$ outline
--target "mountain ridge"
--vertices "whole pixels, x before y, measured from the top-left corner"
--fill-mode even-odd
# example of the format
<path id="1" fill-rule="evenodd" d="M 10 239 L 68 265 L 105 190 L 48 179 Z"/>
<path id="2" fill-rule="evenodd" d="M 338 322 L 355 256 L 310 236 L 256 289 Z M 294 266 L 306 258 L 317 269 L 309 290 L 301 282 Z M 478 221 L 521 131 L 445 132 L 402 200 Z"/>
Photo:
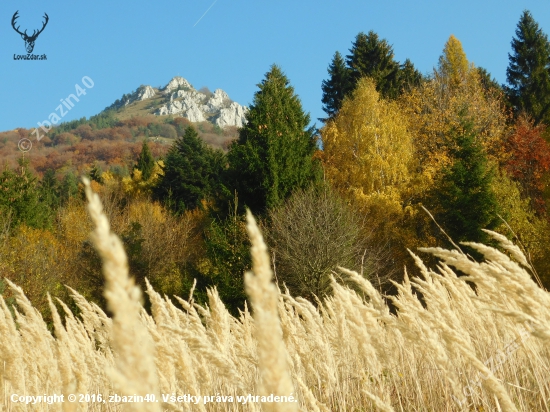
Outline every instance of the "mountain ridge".
<path id="1" fill-rule="evenodd" d="M 230 99 L 227 93 L 219 88 L 212 92 L 207 88 L 196 89 L 184 78 L 180 76 L 175 76 L 163 87 L 156 88 L 149 85 L 141 85 L 136 90 L 124 95 L 103 111 L 116 111 L 118 117 L 123 118 L 138 115 L 152 114 L 156 116 L 164 116 L 183 117 L 194 123 L 207 121 L 223 129 L 229 126 L 241 127 L 245 124 L 248 108 Z"/>

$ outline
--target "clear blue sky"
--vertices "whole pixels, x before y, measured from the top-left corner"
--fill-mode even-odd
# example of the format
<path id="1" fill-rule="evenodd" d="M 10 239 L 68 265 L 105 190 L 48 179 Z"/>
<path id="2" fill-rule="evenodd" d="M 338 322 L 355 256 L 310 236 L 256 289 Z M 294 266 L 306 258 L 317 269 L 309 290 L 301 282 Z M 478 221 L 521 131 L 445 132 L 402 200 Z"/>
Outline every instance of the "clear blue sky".
<path id="1" fill-rule="evenodd" d="M 550 1 L 479 0 L 454 2 L 438 0 L 337 1 L 311 0 L 217 0 L 213 6 L 214 0 L 144 1 L 25 1 L 6 0 L 0 3 L 0 50 L 1 68 L 0 131 L 20 127 L 31 128 L 48 116 L 86 75 L 96 84 L 62 120 L 68 120 L 96 114 L 125 94 L 144 84 L 163 86 L 174 76 L 181 75 L 197 88 L 224 89 L 233 100 L 246 105 L 251 104 L 256 87 L 272 63 L 280 64 L 313 120 L 324 115 L 321 104 L 321 81 L 327 78 L 327 68 L 335 51 L 346 54 L 358 32 L 373 30 L 392 44 L 398 61 L 408 58 L 424 73 L 431 72 L 449 36 L 453 34 L 460 40 L 470 61 L 487 69 L 499 82 L 504 83 L 511 41 L 522 10 L 529 9 L 544 31 L 550 34 Z M 43 12 L 49 13 L 50 21 L 36 41 L 34 54 L 47 54 L 47 61 L 13 61 L 13 55 L 25 53 L 23 40 L 11 27 L 11 18 L 17 9 L 20 15 L 18 23 L 30 33 L 41 26 Z M 209 8 L 208 13 L 196 23 Z"/>

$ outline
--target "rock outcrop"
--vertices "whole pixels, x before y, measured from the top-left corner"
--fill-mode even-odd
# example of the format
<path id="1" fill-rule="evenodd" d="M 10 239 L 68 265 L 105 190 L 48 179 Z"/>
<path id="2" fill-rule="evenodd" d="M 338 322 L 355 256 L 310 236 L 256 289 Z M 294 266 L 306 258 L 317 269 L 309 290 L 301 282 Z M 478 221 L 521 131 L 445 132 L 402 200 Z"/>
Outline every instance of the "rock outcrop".
<path id="1" fill-rule="evenodd" d="M 177 76 L 173 78 L 172 78 L 168 84 L 162 89 L 164 93 L 168 93 L 172 90 L 176 89 L 180 87 L 191 89 L 192 87 L 190 83 L 185 79 L 183 77 Z"/>
<path id="2" fill-rule="evenodd" d="M 106 108 L 106 110 L 119 109 L 129 105 L 135 102 L 153 98 L 157 95 L 157 90 L 150 86 L 146 85 L 142 85 L 135 90 L 135 91 L 128 94 L 124 94 L 121 98 L 117 100 L 110 106 Z"/>
<path id="3" fill-rule="evenodd" d="M 214 93 L 197 91 L 188 81 L 181 77 L 174 77 L 162 90 L 165 95 L 170 98 L 167 102 L 155 111 L 155 115 L 165 115 L 182 116 L 187 118 L 192 122 L 198 122 L 208 120 L 220 127 L 233 126 L 242 127 L 245 122 L 245 116 L 248 109 L 231 100 L 226 92 L 221 89 L 216 89 Z"/>
<path id="4" fill-rule="evenodd" d="M 248 111 L 248 107 L 242 106 L 235 102 L 231 102 L 229 107 L 224 107 L 220 109 L 219 114 L 215 117 L 214 122 L 219 127 L 223 128 L 227 126 L 235 126 L 240 127 L 244 126 L 246 117 L 245 117 Z"/>
<path id="5" fill-rule="evenodd" d="M 192 122 L 209 121 L 222 128 L 229 126 L 241 127 L 245 124 L 248 108 L 231 100 L 226 92 L 221 89 L 216 89 L 213 93 L 204 89 L 197 91 L 184 77 L 176 76 L 163 88 L 157 89 L 150 86 L 141 86 L 135 91 L 123 97 L 106 109 L 120 109 L 135 102 L 151 99 L 156 99 L 151 106 L 157 108 L 150 111 L 156 115 L 168 115 L 186 117 Z"/>

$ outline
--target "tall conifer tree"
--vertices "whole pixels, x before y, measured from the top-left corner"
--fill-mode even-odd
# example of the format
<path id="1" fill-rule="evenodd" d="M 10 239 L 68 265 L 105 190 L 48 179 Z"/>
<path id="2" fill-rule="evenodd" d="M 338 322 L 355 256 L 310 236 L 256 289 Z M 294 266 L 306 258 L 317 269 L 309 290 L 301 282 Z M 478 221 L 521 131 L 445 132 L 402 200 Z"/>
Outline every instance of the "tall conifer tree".
<path id="1" fill-rule="evenodd" d="M 451 131 L 452 139 L 456 144 L 450 152 L 452 159 L 452 165 L 444 169 L 441 180 L 432 192 L 432 199 L 436 199 L 439 210 L 436 217 L 454 241 L 486 241 L 486 236 L 481 229 L 495 229 L 497 222 L 497 204 L 495 196 L 491 188 L 493 173 L 490 167 L 482 145 L 475 136 L 472 123 L 463 118 L 462 128 L 455 128 Z"/>
<path id="2" fill-rule="evenodd" d="M 323 109 L 332 119 L 338 113 L 345 97 L 350 97 L 362 77 L 369 77 L 373 79 L 377 90 L 383 98 L 396 99 L 406 90 L 419 85 L 423 79 L 422 74 L 416 69 L 411 61 L 407 58 L 402 65 L 395 60 L 392 47 L 385 39 L 381 39 L 371 30 L 368 34 L 361 32 L 356 37 L 345 63 L 340 53 L 336 52 L 328 70 L 330 77 L 322 83 L 323 96 L 322 97 Z M 326 122 L 327 119 L 318 119 Z"/>
<path id="3" fill-rule="evenodd" d="M 394 59 L 393 47 L 384 39 L 380 39 L 378 35 L 373 31 L 369 31 L 368 35 L 362 32 L 357 35 L 350 51 L 350 55 L 346 56 L 348 66 L 351 71 L 351 77 L 355 86 L 361 77 L 370 77 L 374 79 L 378 92 L 384 97 L 396 98 L 399 93 L 397 85 L 397 79 L 399 68 L 399 64 Z"/>
<path id="4" fill-rule="evenodd" d="M 512 104 L 517 112 L 525 112 L 532 117 L 536 125 L 540 123 L 550 124 L 550 44 L 547 36 L 540 28 L 529 11 L 525 10 L 522 15 L 516 29 L 516 36 L 512 41 L 512 54 L 509 54 L 509 65 L 507 69 L 507 81 L 510 86 L 506 90 Z"/>
<path id="5" fill-rule="evenodd" d="M 164 174 L 158 185 L 153 189 L 153 194 L 156 199 L 163 201 L 177 213 L 182 213 L 186 210 L 192 210 L 201 206 L 201 200 L 212 200 L 216 194 L 218 183 L 224 167 L 224 154 L 219 150 L 215 150 L 207 146 L 193 127 L 189 126 L 182 137 L 177 139 L 169 151 L 165 159 Z"/>
<path id="6" fill-rule="evenodd" d="M 330 76 L 328 80 L 323 80 L 322 84 L 323 98 L 322 96 L 323 109 L 327 114 L 331 118 L 336 115 L 341 106 L 345 96 L 353 90 L 352 83 L 350 76 L 351 72 L 346 66 L 346 64 L 341 54 L 337 51 L 334 56 L 332 61 L 328 69 L 329 76 Z M 327 119 L 319 119 L 323 121 Z"/>
<path id="7" fill-rule="evenodd" d="M 414 66 L 410 59 L 406 59 L 404 63 L 400 65 L 400 68 L 397 74 L 397 90 L 400 94 L 402 92 L 418 86 L 422 83 L 423 79 L 422 75 Z"/>
<path id="8" fill-rule="evenodd" d="M 456 88 L 463 84 L 466 80 L 471 68 L 461 43 L 454 35 L 451 35 L 446 43 L 442 54 L 439 59 L 438 70 L 435 72 L 452 88 Z"/>
<path id="9" fill-rule="evenodd" d="M 146 140 L 144 140 L 142 146 L 142 150 L 139 156 L 137 161 L 136 168 L 142 172 L 142 180 L 148 180 L 151 176 L 155 165 L 155 161 L 151 153 L 150 149 Z"/>
<path id="10" fill-rule="evenodd" d="M 228 154 L 229 166 L 229 183 L 238 193 L 239 199 L 254 212 L 261 213 L 267 208 L 278 206 L 288 197 L 295 188 L 305 188 L 318 176 L 318 167 L 313 157 L 316 147 L 313 128 L 307 128 L 311 117 L 304 112 L 300 101 L 288 79 L 277 65 L 273 65 L 262 81 L 247 114 L 247 123 L 240 131 L 239 137 L 231 146 Z"/>
<path id="11" fill-rule="evenodd" d="M 14 170 L 10 170 L 6 166 L 0 175 L 0 215 L 9 216 L 12 228 L 23 223 L 28 226 L 36 228 L 42 228 L 51 226 L 53 215 L 53 211 L 49 204 L 45 203 L 41 197 L 40 185 L 38 180 L 34 174 L 29 170 L 29 160 L 25 158 L 18 159 L 19 167 Z"/>

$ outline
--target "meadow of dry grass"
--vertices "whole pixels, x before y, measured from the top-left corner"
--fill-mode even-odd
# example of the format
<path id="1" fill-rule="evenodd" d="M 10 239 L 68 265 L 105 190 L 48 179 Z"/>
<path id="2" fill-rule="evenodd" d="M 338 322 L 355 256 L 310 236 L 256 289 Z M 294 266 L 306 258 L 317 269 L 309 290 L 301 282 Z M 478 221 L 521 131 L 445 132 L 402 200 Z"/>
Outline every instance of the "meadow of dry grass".
<path id="1" fill-rule="evenodd" d="M 398 286 L 399 294 L 392 298 L 398 314 L 391 313 L 383 297 L 368 281 L 355 273 L 342 269 L 338 276 L 357 284 L 360 294 L 333 279 L 333 295 L 316 304 L 280 291 L 273 282 L 266 246 L 252 216 L 248 215 L 248 230 L 252 245 L 253 270 L 244 277 L 251 307 L 236 318 L 229 314 L 214 289 L 209 292 L 209 304 L 204 307 L 177 297 L 178 306 L 149 287 L 146 292 L 152 303 L 151 316 L 142 308 L 142 293 L 128 276 L 127 262 L 120 240 L 112 233 L 97 196 L 88 187 L 89 211 L 96 226 L 92 238 L 103 260 L 107 297 L 112 318 L 72 290 L 72 294 L 82 313 L 77 317 L 61 302 L 53 303 L 55 337 L 16 284 L 9 284 L 18 299 L 14 315 L 4 300 L 0 299 L 0 355 L 2 363 L 0 402 L 4 411 L 159 411 L 163 410 L 232 411 L 547 411 L 550 396 L 548 343 L 550 339 L 550 295 L 531 280 L 528 263 L 518 248 L 501 236 L 491 232 L 503 251 L 481 245 L 471 245 L 486 257 L 480 264 L 458 251 L 438 249 L 422 250 L 438 256 L 442 262 L 435 272 L 424 267 L 420 258 L 415 258 L 423 277 L 408 279 Z M 65 403 L 27 405 L 14 401 L 13 394 L 31 396 L 65 394 Z M 250 394 L 259 396 L 271 394 L 296 397 L 298 402 L 260 403 L 236 399 Z M 109 395 L 153 394 L 158 402 L 131 403 L 109 402 Z M 100 394 L 107 402 L 67 402 L 68 394 Z M 201 397 L 197 404 L 165 398 L 171 394 Z M 451 266 L 469 275 L 458 278 Z M 56 307 L 66 312 L 62 321 Z"/>

